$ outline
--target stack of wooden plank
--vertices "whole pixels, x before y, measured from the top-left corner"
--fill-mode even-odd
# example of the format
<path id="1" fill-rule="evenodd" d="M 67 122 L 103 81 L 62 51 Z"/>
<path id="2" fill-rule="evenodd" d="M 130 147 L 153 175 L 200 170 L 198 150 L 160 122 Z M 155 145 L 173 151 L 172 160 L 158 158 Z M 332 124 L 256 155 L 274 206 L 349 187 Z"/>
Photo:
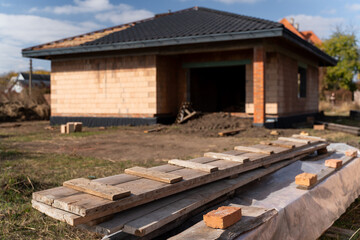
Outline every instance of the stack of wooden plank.
<path id="1" fill-rule="evenodd" d="M 352 134 L 358 136 L 360 136 L 360 129 L 359 127 L 351 126 L 340 124 L 331 123 L 325 122 L 318 122 L 325 125 L 325 129 L 336 131 L 338 131 Z"/>
<path id="2" fill-rule="evenodd" d="M 107 234 L 120 230 L 133 235 L 142 236 L 158 231 L 165 225 L 182 218 L 188 213 L 202 207 L 206 204 L 248 183 L 282 167 L 294 161 L 307 156 L 318 150 L 323 153 L 328 144 L 324 139 L 310 136 L 293 135 L 289 138 L 281 138 L 277 140 L 251 146 L 238 146 L 233 150 L 221 153 L 205 153 L 203 157 L 186 161 L 175 159 L 171 160 L 165 165 L 149 168 L 134 167 L 126 170 L 124 174 L 117 175 L 90 181 L 86 179 L 76 179 L 64 182 L 64 186 L 33 193 L 32 205 L 36 209 L 54 218 L 74 226 L 78 225 L 103 234 Z"/>

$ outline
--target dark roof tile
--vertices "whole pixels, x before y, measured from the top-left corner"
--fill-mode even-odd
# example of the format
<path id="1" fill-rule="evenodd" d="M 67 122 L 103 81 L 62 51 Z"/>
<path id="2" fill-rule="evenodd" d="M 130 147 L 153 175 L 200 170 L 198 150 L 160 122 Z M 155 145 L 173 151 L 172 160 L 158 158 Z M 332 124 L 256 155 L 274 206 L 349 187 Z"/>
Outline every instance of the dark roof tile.
<path id="1" fill-rule="evenodd" d="M 86 43 L 82 45 L 104 45 L 108 44 L 132 42 L 152 40 L 187 37 L 217 34 L 251 31 L 278 28 L 284 27 L 283 25 L 277 22 L 251 17 L 215 10 L 199 7 L 188 9 L 153 18 L 147 21 L 136 23 L 134 26 L 121 31 L 115 32 L 93 41 Z"/>

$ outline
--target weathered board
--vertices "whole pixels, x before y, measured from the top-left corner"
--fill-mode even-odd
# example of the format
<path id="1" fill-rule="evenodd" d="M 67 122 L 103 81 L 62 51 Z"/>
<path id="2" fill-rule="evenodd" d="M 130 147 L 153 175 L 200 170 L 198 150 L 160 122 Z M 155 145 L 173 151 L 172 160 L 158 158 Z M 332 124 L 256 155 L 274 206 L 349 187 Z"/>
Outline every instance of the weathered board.
<path id="1" fill-rule="evenodd" d="M 82 192 L 88 193 L 96 196 L 111 200 L 117 200 L 124 197 L 130 196 L 131 192 L 129 190 L 125 190 L 111 185 L 92 181 L 88 179 L 82 178 L 76 178 L 78 179 L 74 179 L 67 181 L 63 182 L 63 186 Z"/>
<path id="2" fill-rule="evenodd" d="M 140 178 L 126 174 L 122 174 L 102 179 L 97 179 L 97 181 L 123 188 L 131 190 L 132 195 L 128 197 L 115 201 L 111 201 L 84 193 L 80 193 L 74 190 L 62 187 L 34 193 L 32 198 L 38 202 L 42 202 L 74 214 L 73 218 L 66 221 L 71 225 L 75 225 L 105 216 L 164 197 L 211 182 L 239 173 L 251 170 L 256 168 L 303 154 L 312 152 L 318 149 L 326 147 L 328 143 L 318 143 L 313 145 L 309 145 L 292 151 L 279 154 L 267 155 L 255 153 L 248 153 L 236 152 L 242 156 L 246 156 L 250 158 L 250 162 L 246 163 L 239 163 L 222 160 L 218 160 L 211 158 L 201 158 L 190 160 L 195 162 L 204 163 L 218 167 L 219 171 L 214 172 L 210 174 L 190 169 L 185 169 L 180 167 L 169 165 L 158 166 L 150 169 L 165 172 L 170 172 L 177 175 L 182 176 L 184 180 L 173 184 L 168 184 L 147 179 Z"/>
<path id="3" fill-rule="evenodd" d="M 208 153 L 204 153 L 204 157 L 214 158 L 217 159 L 230 161 L 242 163 L 249 162 L 249 157 L 239 156 L 228 154 L 220 153 L 210 152 L 206 152 Z"/>
<path id="4" fill-rule="evenodd" d="M 217 171 L 218 171 L 218 167 L 201 163 L 199 163 L 187 161 L 175 159 L 171 159 L 173 160 L 169 160 L 168 163 L 174 165 L 181 167 L 188 168 L 192 169 L 206 172 L 211 173 Z"/>
<path id="5" fill-rule="evenodd" d="M 170 173 L 166 173 L 150 169 L 148 169 L 141 167 L 132 167 L 134 168 L 125 169 L 125 173 L 128 174 L 153 180 L 172 184 L 180 181 L 184 178 L 183 177 L 175 174 Z"/>

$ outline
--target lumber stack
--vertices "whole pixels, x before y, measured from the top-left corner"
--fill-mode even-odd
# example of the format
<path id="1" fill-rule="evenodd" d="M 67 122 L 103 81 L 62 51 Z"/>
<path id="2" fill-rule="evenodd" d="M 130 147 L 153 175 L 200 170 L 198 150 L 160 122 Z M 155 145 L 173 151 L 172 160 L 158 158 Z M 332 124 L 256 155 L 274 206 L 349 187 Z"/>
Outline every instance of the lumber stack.
<path id="1" fill-rule="evenodd" d="M 347 133 L 352 134 L 358 136 L 360 136 L 360 128 L 358 127 L 351 126 L 340 124 L 331 123 L 325 122 L 320 122 L 320 123 L 325 125 L 325 129 L 336 131 L 344 132 Z"/>
<path id="2" fill-rule="evenodd" d="M 33 193 L 32 205 L 36 209 L 56 219 L 74 226 L 80 225 L 105 235 L 120 230 L 138 236 L 143 236 L 158 230 L 165 225 L 184 216 L 186 214 L 197 209 L 214 200 L 252 181 L 292 162 L 305 157 L 319 150 L 326 149 L 328 143 L 320 138 L 308 136 L 293 136 L 288 138 L 281 138 L 277 140 L 251 146 L 236 146 L 233 150 L 221 153 L 205 153 L 203 157 L 193 159 L 186 161 L 176 159 L 170 160 L 168 164 L 150 168 L 135 167 L 128 169 L 122 174 L 93 180 L 81 179 L 76 179 L 64 182 L 63 186 Z M 227 178 L 235 175 L 239 177 L 229 179 Z"/>

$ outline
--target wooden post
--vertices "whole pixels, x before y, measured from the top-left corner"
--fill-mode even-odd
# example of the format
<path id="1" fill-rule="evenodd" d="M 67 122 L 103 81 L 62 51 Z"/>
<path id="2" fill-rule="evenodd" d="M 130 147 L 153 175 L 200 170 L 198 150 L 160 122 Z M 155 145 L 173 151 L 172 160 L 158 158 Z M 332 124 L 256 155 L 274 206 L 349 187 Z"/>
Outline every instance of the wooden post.
<path id="1" fill-rule="evenodd" d="M 186 70 L 186 100 L 187 102 L 191 102 L 191 74 L 190 76 L 191 72 L 191 69 L 189 68 L 187 69 Z"/>
<path id="2" fill-rule="evenodd" d="M 32 60 L 30 57 L 30 64 L 29 79 L 29 95 L 31 99 L 32 91 Z"/>

